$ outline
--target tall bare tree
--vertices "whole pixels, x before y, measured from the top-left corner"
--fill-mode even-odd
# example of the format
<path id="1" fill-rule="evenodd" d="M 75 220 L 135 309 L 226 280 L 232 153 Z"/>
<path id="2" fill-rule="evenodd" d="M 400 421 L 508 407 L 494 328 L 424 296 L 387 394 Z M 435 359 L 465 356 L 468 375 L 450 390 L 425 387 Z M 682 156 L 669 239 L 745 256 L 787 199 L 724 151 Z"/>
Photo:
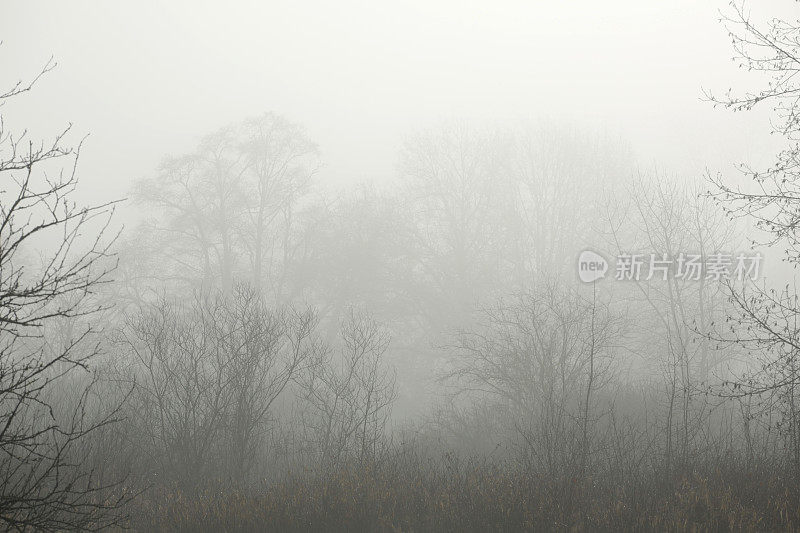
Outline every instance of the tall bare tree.
<path id="1" fill-rule="evenodd" d="M 626 306 L 635 305 L 638 310 L 639 343 L 633 350 L 641 353 L 650 368 L 658 368 L 664 391 L 665 464 L 669 469 L 676 461 L 685 464 L 693 439 L 702 430 L 707 404 L 694 401 L 705 398 L 705 385 L 723 361 L 721 352 L 712 349 L 697 331 L 706 331 L 709 325 L 723 316 L 727 303 L 721 279 L 709 279 L 707 273 L 701 270 L 704 262 L 715 254 L 723 252 L 730 253 L 736 237 L 732 227 L 709 201 L 692 188 L 640 175 L 631 184 L 631 199 L 627 206 L 615 203 L 608 209 L 607 221 L 612 249 L 617 255 L 626 254 L 643 268 L 625 282 L 632 291 L 627 297 Z"/>
<path id="2" fill-rule="evenodd" d="M 713 103 L 736 112 L 749 110 L 766 105 L 772 105 L 771 133 L 783 138 L 786 144 L 769 167 L 760 170 L 744 163 L 739 168 L 750 183 L 745 186 L 733 186 L 720 174 L 709 177 L 713 188 L 708 194 L 717 200 L 731 219 L 744 218 L 754 222 L 760 233 L 752 243 L 783 248 L 784 259 L 796 265 L 800 260 L 800 143 L 800 82 L 796 79 L 800 65 L 800 21 L 774 18 L 757 23 L 743 2 L 731 1 L 729 12 L 722 18 L 733 44 L 734 59 L 742 69 L 760 74 L 768 80 L 756 90 L 737 94 L 730 90 L 721 97 L 707 91 L 706 97 Z M 736 345 L 750 355 L 746 369 L 739 378 L 728 381 L 720 394 L 747 401 L 746 435 L 748 446 L 752 451 L 749 417 L 754 410 L 768 413 L 769 425 L 777 424 L 786 435 L 790 460 L 796 475 L 800 475 L 800 438 L 796 396 L 798 355 L 798 297 L 794 282 L 781 289 L 771 288 L 765 283 L 727 283 L 727 291 L 733 310 L 725 323 L 706 333 L 707 337 L 727 345 Z"/>
<path id="3" fill-rule="evenodd" d="M 106 235 L 115 203 L 82 206 L 75 199 L 78 181 L 77 168 L 80 145 L 71 149 L 66 141 L 70 128 L 65 129 L 49 142 L 35 142 L 24 132 L 15 135 L 0 117 L 0 522 L 3 528 L 22 530 L 79 530 L 98 529 L 117 523 L 115 511 L 121 500 L 107 494 L 112 485 L 99 478 L 90 468 L 91 437 L 115 419 L 115 409 L 101 416 L 89 411 L 91 390 L 84 380 L 73 380 L 77 373 L 88 372 L 100 349 L 92 339 L 95 330 L 91 325 L 66 329 L 59 343 L 52 344 L 45 334 L 46 328 L 63 319 L 85 318 L 87 323 L 102 308 L 93 297 L 99 286 L 109 281 L 115 265 L 110 248 L 114 237 Z M 0 106 L 32 88 L 36 81 L 56 65 L 50 61 L 31 83 L 18 83 L 0 96 Z M 66 404 L 64 387 L 77 385 L 78 393 Z"/>
<path id="4" fill-rule="evenodd" d="M 204 137 L 195 151 L 184 156 L 167 158 L 162 162 L 158 177 L 140 180 L 135 187 L 135 198 L 143 204 L 154 208 L 154 215 L 139 230 L 147 235 L 145 252 L 161 258 L 152 277 L 161 280 L 183 281 L 185 286 L 200 286 L 206 289 L 219 288 L 229 293 L 237 280 L 247 280 L 256 288 L 267 290 L 278 299 L 285 299 L 287 281 L 296 246 L 294 239 L 296 210 L 318 165 L 318 150 L 300 127 L 273 114 L 265 115 L 226 127 Z"/>

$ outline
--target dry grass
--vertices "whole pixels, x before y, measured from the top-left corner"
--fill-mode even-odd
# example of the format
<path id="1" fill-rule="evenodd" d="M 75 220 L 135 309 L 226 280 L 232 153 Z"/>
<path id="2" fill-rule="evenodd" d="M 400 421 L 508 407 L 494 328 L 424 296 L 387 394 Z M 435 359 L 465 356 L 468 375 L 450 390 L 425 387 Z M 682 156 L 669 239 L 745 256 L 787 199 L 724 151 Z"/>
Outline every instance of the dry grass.
<path id="1" fill-rule="evenodd" d="M 396 465 L 381 468 L 355 467 L 320 476 L 309 473 L 289 475 L 285 480 L 259 490 L 204 490 L 191 495 L 177 490 L 153 488 L 136 505 L 131 526 L 140 531 L 527 531 L 555 530 L 582 531 L 755 531 L 800 530 L 800 493 L 794 481 L 761 471 L 745 473 L 731 469 L 681 475 L 666 479 L 651 475 L 622 483 L 593 479 L 573 480 L 526 474 L 478 463 L 456 464 L 445 462 Z"/>

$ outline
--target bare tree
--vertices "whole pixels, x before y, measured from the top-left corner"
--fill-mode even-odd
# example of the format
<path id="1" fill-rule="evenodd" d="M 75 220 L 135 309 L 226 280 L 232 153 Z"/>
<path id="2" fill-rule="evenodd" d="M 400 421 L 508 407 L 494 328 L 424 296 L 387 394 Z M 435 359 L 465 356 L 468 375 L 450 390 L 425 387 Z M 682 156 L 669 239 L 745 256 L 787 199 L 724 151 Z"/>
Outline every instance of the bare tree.
<path id="1" fill-rule="evenodd" d="M 752 187 L 744 188 L 729 185 L 720 173 L 710 178 L 714 188 L 711 192 L 729 216 L 751 218 L 767 237 L 765 244 L 787 243 L 786 258 L 793 262 L 800 261 L 800 242 L 796 230 L 800 217 L 800 118 L 798 111 L 800 84 L 795 76 L 800 66 L 800 22 L 774 18 L 763 24 L 754 23 L 742 2 L 734 1 L 730 3 L 732 12 L 723 18 L 732 41 L 735 54 L 734 59 L 742 69 L 765 74 L 769 81 L 759 90 L 738 95 L 729 91 L 722 97 L 709 92 L 705 94 L 711 102 L 736 112 L 747 111 L 763 104 L 773 104 L 775 119 L 770 123 L 773 133 L 784 138 L 788 146 L 777 154 L 774 164 L 765 169 L 755 169 L 743 163 L 740 168 L 745 176 L 751 178 Z"/>
<path id="2" fill-rule="evenodd" d="M 324 468 L 336 468 L 352 460 L 362 464 L 379 459 L 385 443 L 385 429 L 396 394 L 394 372 L 387 367 L 384 358 L 389 342 L 388 333 L 373 320 L 360 312 L 351 309 L 350 317 L 343 322 L 341 330 L 341 346 L 338 354 L 330 350 L 320 351 L 317 363 L 309 368 L 302 381 L 302 397 L 305 403 L 304 420 L 307 442 L 313 443 L 312 453 L 317 454 L 318 463 Z"/>
<path id="3" fill-rule="evenodd" d="M 721 345 L 743 349 L 747 357 L 745 370 L 727 380 L 715 389 L 715 393 L 721 397 L 739 400 L 743 410 L 746 402 L 747 413 L 743 413 L 748 447 L 748 453 L 752 453 L 752 436 L 748 423 L 769 419 L 785 440 L 786 457 L 795 476 L 800 476 L 800 318 L 797 311 L 800 301 L 796 290 L 787 286 L 781 291 L 751 284 L 734 287 L 732 282 L 728 282 L 728 295 L 734 305 L 732 313 L 724 321 L 705 334 L 706 338 Z"/>
<path id="4" fill-rule="evenodd" d="M 596 219 L 603 191 L 614 190 L 614 178 L 627 173 L 628 155 L 621 147 L 602 137 L 581 132 L 576 129 L 536 123 L 510 132 L 512 148 L 507 155 L 511 191 L 507 217 L 509 248 L 506 252 L 513 267 L 513 286 L 518 290 L 525 290 L 536 277 L 547 276 L 552 277 L 573 272 L 571 267 L 575 256 L 586 247 L 597 244 L 597 228 Z"/>
<path id="5" fill-rule="evenodd" d="M 259 294 L 251 286 L 239 285 L 224 314 L 216 320 L 222 333 L 221 342 L 230 359 L 225 369 L 228 392 L 232 398 L 226 415 L 228 450 L 231 464 L 227 470 L 233 479 L 244 481 L 264 449 L 265 434 L 270 422 L 275 423 L 273 407 L 281 394 L 307 365 L 317 349 L 313 336 L 317 323 L 316 316 L 310 309 L 302 312 L 292 309 L 277 311 L 267 308 Z"/>
<path id="6" fill-rule="evenodd" d="M 464 124 L 453 124 L 434 134 L 421 135 L 407 143 L 401 155 L 401 170 L 404 181 L 418 266 L 415 270 L 419 289 L 414 292 L 419 312 L 424 315 L 424 326 L 436 334 L 449 328 L 461 327 L 475 304 L 486 298 L 502 279 L 503 236 L 505 228 L 504 216 L 510 203 L 510 189 L 504 182 L 510 180 L 503 157 L 507 144 L 500 131 L 481 131 Z"/>
<path id="7" fill-rule="evenodd" d="M 703 430 L 708 405 L 704 402 L 707 383 L 724 360 L 721 352 L 710 349 L 706 341 L 698 333 L 723 316 L 726 305 L 724 287 L 718 280 L 708 279 L 707 273 L 687 267 L 688 257 L 695 257 L 697 265 L 718 253 L 727 252 L 734 241 L 732 227 L 707 199 L 691 188 L 664 184 L 664 180 L 648 181 L 646 176 L 638 176 L 631 186 L 631 204 L 622 208 L 616 203 L 606 210 L 611 245 L 619 257 L 622 253 L 644 264 L 640 274 L 627 281 L 632 291 L 626 306 L 634 302 L 639 311 L 640 343 L 634 350 L 643 354 L 647 363 L 656 362 L 661 373 L 656 379 L 662 381 L 665 401 L 664 414 L 664 457 L 666 469 L 673 467 L 676 455 L 680 464 L 685 464 L 694 438 Z"/>
<path id="8" fill-rule="evenodd" d="M 319 165 L 318 148 L 307 136 L 301 127 L 270 112 L 257 118 L 243 122 L 237 132 L 239 140 L 237 146 L 245 159 L 247 170 L 243 176 L 243 185 L 246 192 L 246 214 L 239 228 L 239 237 L 249 259 L 252 284 L 258 288 L 270 284 L 270 293 L 284 298 L 294 253 L 293 233 L 298 201 L 306 194 L 311 180 Z"/>
<path id="9" fill-rule="evenodd" d="M 238 482 L 245 482 L 264 448 L 264 438 L 274 403 L 310 357 L 313 346 L 310 340 L 316 321 L 313 313 L 267 308 L 256 290 L 246 285 L 238 285 L 231 296 L 218 292 L 210 294 L 197 292 L 190 303 L 164 299 L 132 318 L 122 332 L 121 345 L 129 355 L 121 379 L 133 380 L 134 386 L 128 412 L 140 438 L 134 443 L 144 461 L 153 462 L 159 471 L 189 489 L 223 474 Z"/>
<path id="10" fill-rule="evenodd" d="M 92 326 L 69 328 L 58 344 L 49 343 L 44 330 L 60 319 L 90 318 L 102 308 L 93 297 L 99 286 L 109 281 L 115 265 L 109 249 L 114 239 L 106 235 L 114 203 L 80 206 L 74 199 L 77 187 L 77 165 L 80 149 L 66 146 L 68 127 L 49 142 L 34 142 L 25 134 L 10 132 L 0 116 L 0 522 L 4 528 L 23 530 L 101 529 L 118 521 L 115 511 L 122 499 L 108 495 L 115 483 L 99 480 L 86 461 L 91 449 L 90 437 L 115 420 L 116 410 L 100 414 L 88 412 L 92 386 L 72 379 L 79 372 L 88 372 L 100 348 L 90 340 L 95 331 Z M 0 105 L 30 89 L 37 80 L 55 66 L 51 60 L 31 83 L 17 83 L 12 89 L 0 95 Z M 71 403 L 65 403 L 60 391 L 65 384 L 79 385 Z"/>
<path id="11" fill-rule="evenodd" d="M 750 187 L 730 186 L 720 174 L 709 178 L 714 188 L 708 194 L 717 200 L 730 218 L 748 218 L 763 232 L 752 244 L 784 245 L 785 260 L 796 265 L 800 260 L 800 240 L 797 229 L 800 218 L 800 110 L 798 104 L 800 89 L 796 76 L 800 65 L 800 22 L 773 18 L 762 23 L 755 22 L 743 3 L 732 1 L 730 13 L 723 18 L 733 44 L 735 58 L 740 68 L 765 75 L 768 81 L 757 90 L 738 95 L 729 91 L 721 98 L 707 91 L 706 97 L 713 103 L 734 111 L 748 111 L 768 102 L 772 107 L 771 132 L 782 137 L 787 146 L 776 155 L 774 163 L 766 169 L 755 169 L 745 163 L 739 168 L 750 181 Z M 734 308 L 723 327 L 718 326 L 706 334 L 707 338 L 744 349 L 751 357 L 745 362 L 747 370 L 737 379 L 732 378 L 722 390 L 721 395 L 747 400 L 746 437 L 751 442 L 749 419 L 752 411 L 766 413 L 770 425 L 776 424 L 785 433 L 795 473 L 800 472 L 800 449 L 796 399 L 798 314 L 797 291 L 791 283 L 778 290 L 754 283 L 732 284 L 726 286 L 729 299 Z"/>
<path id="12" fill-rule="evenodd" d="M 618 332 L 618 326 L 606 306 L 598 302 L 595 293 L 588 299 L 578 293 L 560 290 L 557 285 L 551 284 L 537 291 L 525 293 L 510 301 L 502 301 L 482 312 L 484 318 L 479 329 L 460 333 L 453 348 L 451 362 L 442 376 L 443 382 L 451 385 L 456 396 L 492 402 L 499 413 L 505 412 L 515 431 L 523 437 L 523 458 L 530 466 L 554 473 L 575 466 L 574 460 L 585 467 L 589 458 L 589 433 L 592 420 L 593 396 L 607 384 L 611 376 L 612 351 Z"/>
<path id="13" fill-rule="evenodd" d="M 195 151 L 184 156 L 167 158 L 162 162 L 159 175 L 154 178 L 141 180 L 135 186 L 135 198 L 141 203 L 155 208 L 158 213 L 139 230 L 148 236 L 149 252 L 162 258 L 157 271 L 150 274 L 158 279 L 183 280 L 189 287 L 200 285 L 206 290 L 219 287 L 230 293 L 237 279 L 249 280 L 258 289 L 270 289 L 270 293 L 281 299 L 285 296 L 287 278 L 294 251 L 295 210 L 300 199 L 306 192 L 311 177 L 318 167 L 318 150 L 300 127 L 274 114 L 265 115 L 223 128 L 204 137 Z"/>

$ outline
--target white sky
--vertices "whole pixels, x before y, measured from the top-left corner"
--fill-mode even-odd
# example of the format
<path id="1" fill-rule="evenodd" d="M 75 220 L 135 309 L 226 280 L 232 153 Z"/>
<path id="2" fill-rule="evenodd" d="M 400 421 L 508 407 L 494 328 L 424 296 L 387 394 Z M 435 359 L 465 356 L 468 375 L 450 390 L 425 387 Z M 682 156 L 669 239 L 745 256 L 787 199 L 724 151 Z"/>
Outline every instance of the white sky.
<path id="1" fill-rule="evenodd" d="M 52 53 L 60 65 L 31 93 L 2 109 L 10 125 L 29 127 L 34 135 L 45 135 L 72 121 L 79 133 L 90 133 L 81 164 L 83 184 L 97 199 L 124 196 L 133 178 L 152 174 L 161 156 L 188 151 L 200 136 L 222 125 L 270 110 L 303 124 L 321 147 L 326 165 L 318 180 L 336 185 L 372 179 L 387 181 L 395 174 L 396 154 L 404 136 L 443 120 L 455 118 L 514 120 L 521 118 L 563 120 L 626 139 L 646 166 L 654 164 L 679 173 L 699 175 L 706 166 L 723 171 L 740 158 L 764 162 L 769 149 L 765 115 L 733 115 L 701 101 L 701 87 L 723 90 L 745 79 L 730 62 L 731 46 L 717 14 L 727 3 L 720 0 L 653 2 L 627 0 L 554 2 L 446 1 L 377 2 L 137 1 L 53 1 L 3 0 L 0 6 L 0 84 L 31 75 Z M 790 0 L 759 1 L 757 11 L 784 15 L 798 6 Z"/>

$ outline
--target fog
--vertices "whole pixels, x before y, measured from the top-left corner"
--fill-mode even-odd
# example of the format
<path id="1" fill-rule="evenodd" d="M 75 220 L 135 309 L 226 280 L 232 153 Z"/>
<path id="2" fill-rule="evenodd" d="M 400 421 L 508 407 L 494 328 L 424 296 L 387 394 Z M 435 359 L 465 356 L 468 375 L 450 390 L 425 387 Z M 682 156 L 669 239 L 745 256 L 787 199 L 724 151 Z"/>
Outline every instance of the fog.
<path id="1" fill-rule="evenodd" d="M 71 2 L 5 0 L 0 9 L 0 527 L 12 530 L 258 531 L 793 530 L 800 519 L 800 423 L 796 395 L 800 348 L 795 268 L 800 261 L 797 81 L 800 29 L 797 3 L 787 0 L 647 3 L 624 0 L 601 2 L 295 2 L 269 1 Z"/>
<path id="2" fill-rule="evenodd" d="M 640 2 L 583 2 L 572 4 L 516 2 L 408 2 L 401 6 L 369 2 L 307 3 L 281 2 L 169 2 L 109 3 L 5 2 L 0 27 L 3 37 L 3 78 L 9 81 L 32 74 L 52 54 L 60 65 L 36 91 L 7 111 L 7 120 L 23 116 L 32 129 L 47 131 L 72 121 L 80 132 L 92 134 L 82 177 L 87 187 L 106 197 L 124 193 L 133 178 L 149 175 L 164 155 L 185 152 L 204 133 L 264 111 L 274 111 L 305 126 L 323 150 L 325 167 L 317 179 L 322 185 L 394 180 L 398 148 L 406 135 L 451 118 L 511 122 L 522 119 L 568 121 L 630 142 L 640 161 L 694 176 L 708 167 L 723 169 L 745 157 L 760 162 L 770 145 L 763 118 L 716 111 L 701 101 L 703 88 L 722 90 L 743 82 L 743 76 L 729 60 L 729 39 L 717 19 L 726 2 L 673 2 L 656 8 Z M 789 10 L 784 2 L 773 1 L 777 9 Z"/>

